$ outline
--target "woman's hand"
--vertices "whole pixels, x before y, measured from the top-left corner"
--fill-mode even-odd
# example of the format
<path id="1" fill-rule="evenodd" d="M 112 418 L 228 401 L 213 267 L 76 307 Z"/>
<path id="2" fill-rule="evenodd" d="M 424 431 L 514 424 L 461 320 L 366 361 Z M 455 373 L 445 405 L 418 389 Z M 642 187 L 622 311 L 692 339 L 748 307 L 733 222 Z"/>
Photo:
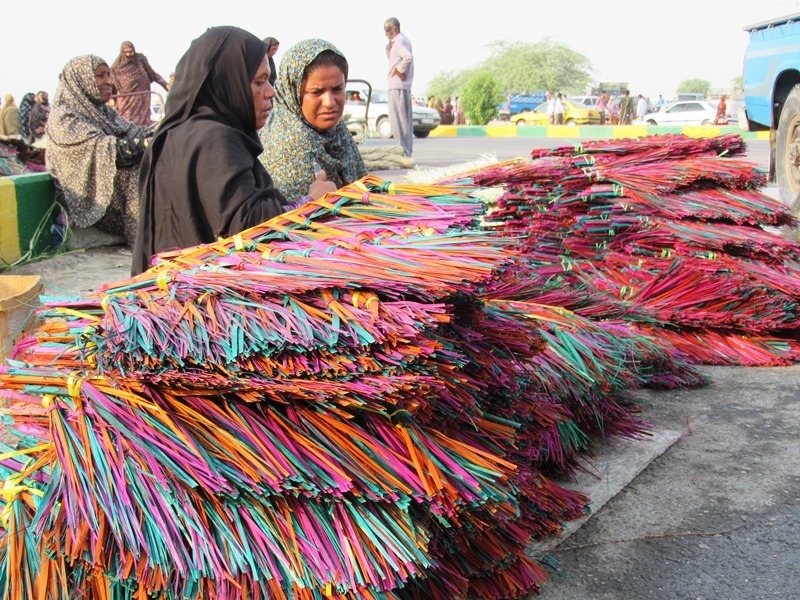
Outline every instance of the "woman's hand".
<path id="1" fill-rule="evenodd" d="M 329 193 L 336 191 L 337 187 L 333 182 L 327 181 L 327 177 L 324 169 L 319 169 L 316 174 L 316 178 L 312 184 L 310 185 L 308 195 L 315 200 L 320 198 Z"/>

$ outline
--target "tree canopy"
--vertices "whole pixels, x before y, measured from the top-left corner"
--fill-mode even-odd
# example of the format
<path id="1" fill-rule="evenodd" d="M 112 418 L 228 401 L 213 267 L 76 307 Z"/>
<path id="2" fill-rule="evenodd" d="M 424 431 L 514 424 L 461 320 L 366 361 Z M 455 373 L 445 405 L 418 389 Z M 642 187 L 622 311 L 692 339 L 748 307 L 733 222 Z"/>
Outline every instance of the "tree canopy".
<path id="1" fill-rule="evenodd" d="M 477 72 L 490 72 L 503 93 L 508 94 L 541 91 L 553 91 L 568 94 L 583 94 L 592 82 L 590 74 L 593 69 L 591 62 L 586 56 L 548 38 L 535 43 L 497 41 L 492 43 L 490 56 L 476 67 L 458 72 L 449 71 L 440 73 L 431 81 L 427 94 L 439 97 L 452 97 L 461 95 L 465 86 Z"/>
<path id="2" fill-rule="evenodd" d="M 504 98 L 500 87 L 492 73 L 487 71 L 474 72 L 463 89 L 463 108 L 465 116 L 470 123 L 477 125 L 485 125 L 498 114 L 498 105 Z"/>
<path id="3" fill-rule="evenodd" d="M 682 81 L 677 89 L 677 93 L 699 93 L 707 96 L 711 87 L 711 85 L 709 81 L 701 79 L 690 79 Z"/>

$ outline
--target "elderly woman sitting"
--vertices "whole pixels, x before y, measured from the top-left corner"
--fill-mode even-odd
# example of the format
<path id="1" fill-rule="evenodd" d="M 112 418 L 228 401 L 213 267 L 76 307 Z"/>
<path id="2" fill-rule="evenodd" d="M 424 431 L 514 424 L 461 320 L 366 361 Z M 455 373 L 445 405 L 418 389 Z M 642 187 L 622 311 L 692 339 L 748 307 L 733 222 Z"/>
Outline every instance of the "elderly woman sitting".
<path id="1" fill-rule="evenodd" d="M 110 68 L 104 59 L 91 55 L 85 55 L 71 59 L 62 71 L 46 127 L 47 143 L 46 164 L 55 181 L 57 200 L 65 207 L 70 226 L 79 229 L 94 226 L 103 231 L 116 235 L 123 235 L 128 244 L 132 245 L 135 239 L 138 217 L 138 171 L 148 138 L 153 134 L 150 128 L 137 125 L 123 119 L 107 103 L 112 93 Z"/>
<path id="2" fill-rule="evenodd" d="M 281 60 L 276 89 L 276 107 L 260 136 L 265 149 L 261 159 L 272 177 L 275 185 L 288 200 L 293 202 L 302 196 L 321 168 L 329 180 L 339 188 L 366 175 L 366 168 L 353 138 L 342 119 L 345 103 L 345 88 L 349 65 L 344 56 L 329 42 L 317 38 L 299 42 L 288 50 Z"/>

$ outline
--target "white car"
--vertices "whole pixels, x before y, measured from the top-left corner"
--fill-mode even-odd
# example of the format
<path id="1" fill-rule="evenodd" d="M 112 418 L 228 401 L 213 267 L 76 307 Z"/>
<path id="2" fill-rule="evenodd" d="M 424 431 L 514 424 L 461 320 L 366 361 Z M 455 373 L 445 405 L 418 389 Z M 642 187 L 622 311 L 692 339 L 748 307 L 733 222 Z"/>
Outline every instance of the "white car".
<path id="1" fill-rule="evenodd" d="M 594 108 L 599 98 L 598 96 L 575 96 L 567 98 L 567 99 L 577 105 L 583 107 L 587 107 Z"/>
<path id="2" fill-rule="evenodd" d="M 670 126 L 701 125 L 712 125 L 716 116 L 716 108 L 704 100 L 696 100 L 694 101 L 679 101 L 666 106 L 663 111 L 657 112 L 649 112 L 644 116 L 643 121 L 648 125 Z"/>
<path id="3" fill-rule="evenodd" d="M 392 138 L 392 133 L 388 113 L 388 92 L 384 90 L 372 90 L 368 111 L 369 131 L 385 139 Z M 348 128 L 355 135 L 359 135 L 362 131 L 364 120 L 364 115 L 367 110 L 366 100 L 369 92 L 365 89 L 348 87 L 346 91 L 346 103 L 344 112 L 348 115 Z M 426 106 L 412 105 L 413 131 L 414 136 L 418 138 L 425 138 L 441 123 L 439 112 Z"/>

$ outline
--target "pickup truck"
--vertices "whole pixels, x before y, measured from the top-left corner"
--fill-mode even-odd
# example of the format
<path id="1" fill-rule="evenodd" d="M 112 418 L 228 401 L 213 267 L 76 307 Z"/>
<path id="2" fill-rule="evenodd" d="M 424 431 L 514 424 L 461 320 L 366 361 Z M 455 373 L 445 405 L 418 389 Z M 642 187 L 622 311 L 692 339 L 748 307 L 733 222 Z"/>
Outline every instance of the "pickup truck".
<path id="1" fill-rule="evenodd" d="M 499 117 L 507 119 L 521 112 L 532 111 L 547 100 L 544 91 L 531 94 L 514 94 L 509 96 L 506 102 L 498 106 Z"/>
<path id="2" fill-rule="evenodd" d="M 769 179 L 777 183 L 781 199 L 792 207 L 796 214 L 800 208 L 800 51 L 800 12 L 747 26 L 743 29 L 750 35 L 745 55 L 743 68 L 744 98 L 746 123 L 749 130 L 770 130 L 770 158 Z"/>

